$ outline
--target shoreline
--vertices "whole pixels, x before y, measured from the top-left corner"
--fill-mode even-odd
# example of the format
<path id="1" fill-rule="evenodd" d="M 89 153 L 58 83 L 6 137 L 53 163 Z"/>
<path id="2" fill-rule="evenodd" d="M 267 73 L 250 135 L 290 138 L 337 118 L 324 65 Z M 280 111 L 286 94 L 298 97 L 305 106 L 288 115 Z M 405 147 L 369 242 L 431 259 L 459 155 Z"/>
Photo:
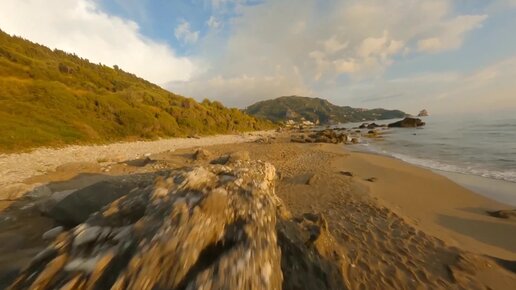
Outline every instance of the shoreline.
<path id="1" fill-rule="evenodd" d="M 381 156 L 394 159 L 416 167 L 431 171 L 442 176 L 446 177 L 452 181 L 478 194 L 495 201 L 512 206 L 516 206 L 516 182 L 513 182 L 505 180 L 486 177 L 467 173 L 450 171 L 428 167 L 423 165 L 413 163 L 391 155 L 371 150 L 363 149 L 364 145 L 351 145 L 356 147 L 348 149 L 353 152 L 355 152 Z"/>
<path id="2" fill-rule="evenodd" d="M 413 223 L 427 232 L 454 246 L 474 252 L 504 259 L 516 260 L 516 223 L 506 220 L 498 219 L 487 215 L 486 211 L 493 210 L 514 209 L 510 204 L 500 202 L 473 191 L 463 186 L 446 176 L 425 168 L 388 156 L 372 153 L 354 151 L 344 163 L 347 167 L 361 174 L 367 174 L 377 176 L 379 180 L 373 184 L 369 184 L 372 193 L 387 206 L 405 217 Z"/>

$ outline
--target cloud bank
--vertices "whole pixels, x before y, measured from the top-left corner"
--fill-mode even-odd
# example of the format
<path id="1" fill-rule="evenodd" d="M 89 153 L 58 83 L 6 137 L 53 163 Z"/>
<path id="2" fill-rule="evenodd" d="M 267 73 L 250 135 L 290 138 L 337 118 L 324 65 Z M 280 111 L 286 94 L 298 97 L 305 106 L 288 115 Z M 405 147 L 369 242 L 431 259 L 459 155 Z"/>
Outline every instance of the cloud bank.
<path id="1" fill-rule="evenodd" d="M 322 86 L 331 86 L 342 80 L 360 81 L 378 78 L 396 61 L 415 54 L 432 54 L 459 49 L 468 33 L 477 28 L 487 19 L 487 15 L 456 15 L 452 0 L 353 0 L 348 1 L 330 0 L 326 1 L 306 0 L 301 6 L 298 0 L 266 1 L 258 5 L 238 7 L 238 16 L 231 20 L 231 32 L 228 38 L 213 33 L 199 42 L 199 46 L 210 47 L 209 51 L 201 50 L 201 56 L 209 66 L 206 72 L 191 82 L 172 82 L 167 85 L 170 89 L 198 97 L 209 96 L 221 99 L 230 105 L 244 106 L 258 100 L 294 93 L 311 94 Z M 213 0 L 213 5 L 219 7 L 230 2 L 242 1 Z"/>
<path id="2" fill-rule="evenodd" d="M 185 81 L 191 79 L 196 69 L 195 64 L 187 58 L 176 56 L 173 50 L 165 44 L 154 41 L 140 34 L 138 25 L 134 22 L 109 15 L 99 10 L 96 2 L 89 0 L 2 0 L 0 7 L 0 28 L 8 33 L 23 37 L 50 47 L 73 52 L 94 62 L 109 65 L 117 65 L 121 68 L 158 84 L 162 84 L 171 81 Z M 193 39 L 187 37 L 188 42 Z"/>

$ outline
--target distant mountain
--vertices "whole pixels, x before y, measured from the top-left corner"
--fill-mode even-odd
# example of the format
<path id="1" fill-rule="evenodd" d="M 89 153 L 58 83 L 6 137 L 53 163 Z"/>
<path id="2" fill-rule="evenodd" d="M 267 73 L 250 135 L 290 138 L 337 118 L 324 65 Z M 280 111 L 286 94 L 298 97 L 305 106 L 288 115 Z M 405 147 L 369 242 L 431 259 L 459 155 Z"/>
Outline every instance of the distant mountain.
<path id="1" fill-rule="evenodd" d="M 0 30 L 0 152 L 13 151 L 41 146 L 77 143 L 101 143 L 122 140 L 142 139 L 173 136 L 184 136 L 192 134 L 213 134 L 264 129 L 273 127 L 273 123 L 250 116 L 237 109 L 228 109 L 218 102 L 204 101 L 200 104 L 192 99 L 176 95 L 136 76 L 125 72 L 116 66 L 112 68 L 91 63 L 86 59 L 58 50 L 53 50 L 18 37 L 13 37 Z"/>
<path id="2" fill-rule="evenodd" d="M 275 122 L 290 120 L 299 120 L 303 118 L 310 121 L 315 122 L 319 121 L 322 124 L 353 122 L 377 120 L 397 118 L 403 118 L 407 114 L 398 110 L 372 109 L 370 110 L 366 109 L 354 108 L 347 106 L 337 106 L 323 99 L 297 96 L 286 96 L 259 102 L 248 107 L 245 112 L 254 116 L 271 120 Z"/>

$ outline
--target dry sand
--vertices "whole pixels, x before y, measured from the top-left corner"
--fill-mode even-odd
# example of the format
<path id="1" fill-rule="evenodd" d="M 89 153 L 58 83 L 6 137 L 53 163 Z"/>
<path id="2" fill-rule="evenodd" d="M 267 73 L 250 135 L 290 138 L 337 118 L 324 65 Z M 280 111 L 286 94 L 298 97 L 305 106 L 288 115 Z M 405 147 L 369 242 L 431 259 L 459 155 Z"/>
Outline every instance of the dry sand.
<path id="1" fill-rule="evenodd" d="M 511 289 L 516 283 L 516 276 L 514 266 L 516 258 L 516 222 L 492 217 L 485 214 L 485 210 L 509 209 L 507 205 L 495 202 L 463 188 L 444 177 L 423 169 L 386 157 L 347 151 L 342 145 L 322 144 L 300 144 L 288 143 L 285 135 L 271 144 L 243 143 L 227 145 L 213 145 L 205 148 L 212 155 L 204 160 L 193 159 L 194 148 L 176 150 L 151 155 L 152 163 L 132 162 L 112 164 L 109 172 L 102 172 L 96 162 L 89 165 L 62 167 L 55 171 L 29 178 L 26 183 L 47 183 L 52 192 L 74 189 L 114 176 L 154 171 L 166 168 L 191 165 L 208 161 L 221 155 L 242 150 L 248 151 L 252 159 L 260 159 L 273 163 L 279 173 L 277 193 L 294 215 L 300 215 L 307 212 L 324 214 L 331 232 L 345 251 L 348 262 L 342 270 L 343 277 L 349 289 L 481 289 L 481 285 L 496 289 Z M 18 259 L 22 261 L 44 244 L 37 236 L 52 226 L 48 220 L 40 220 L 30 215 L 24 218 L 21 209 L 28 204 L 22 202 L 6 205 L 1 215 L 9 215 L 18 221 L 14 223 L 0 223 L 0 239 L 16 238 L 20 241 L 0 248 L 0 255 L 10 253 L 0 264 L 6 265 L 8 259 Z M 27 225 L 36 220 L 38 224 L 37 230 Z"/>

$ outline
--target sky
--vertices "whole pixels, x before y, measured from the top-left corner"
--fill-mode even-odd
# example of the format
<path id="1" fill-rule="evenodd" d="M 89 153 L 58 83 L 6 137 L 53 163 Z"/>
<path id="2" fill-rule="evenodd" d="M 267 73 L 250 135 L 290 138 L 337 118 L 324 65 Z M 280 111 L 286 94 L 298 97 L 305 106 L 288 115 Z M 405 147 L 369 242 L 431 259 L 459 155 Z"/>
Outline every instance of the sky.
<path id="1" fill-rule="evenodd" d="M 0 0 L 0 29 L 42 44 L 74 53 L 95 63 L 118 66 L 126 71 L 136 74 L 173 92 L 201 100 L 205 98 L 218 100 L 228 106 L 244 108 L 258 101 L 286 95 L 298 95 L 324 98 L 336 104 L 367 108 L 383 107 L 415 113 L 424 108 L 433 113 L 467 113 L 516 109 L 516 0 L 11 0 Z"/>

